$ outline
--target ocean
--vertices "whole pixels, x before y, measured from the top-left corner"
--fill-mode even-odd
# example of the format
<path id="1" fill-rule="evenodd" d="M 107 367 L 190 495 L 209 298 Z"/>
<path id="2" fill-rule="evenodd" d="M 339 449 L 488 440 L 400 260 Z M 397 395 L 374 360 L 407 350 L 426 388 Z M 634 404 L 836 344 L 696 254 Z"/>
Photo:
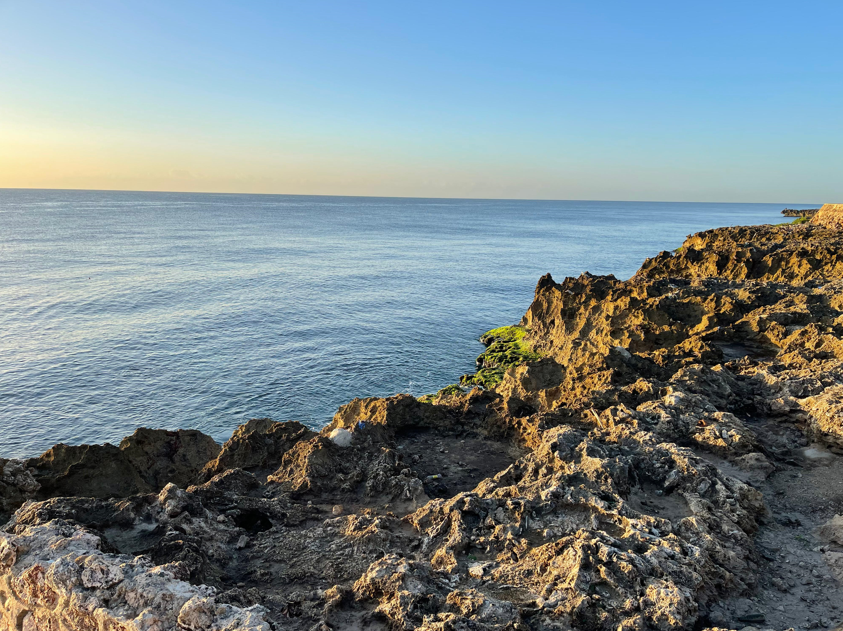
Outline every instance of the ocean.
<path id="1" fill-rule="evenodd" d="M 679 246 L 687 234 L 717 226 L 782 222 L 781 208 L 813 205 L 425 199 L 33 190 L 0 190 L 0 457 L 34 457 L 54 444 L 115 443 L 138 427 L 199 429 L 223 443 L 240 423 L 254 417 L 301 421 L 316 429 L 328 422 L 339 405 L 357 397 L 432 393 L 474 369 L 474 359 L 484 349 L 476 338 L 491 327 L 517 323 L 530 304 L 537 279 L 549 271 L 557 280 L 586 271 L 629 278 L 646 258 Z"/>

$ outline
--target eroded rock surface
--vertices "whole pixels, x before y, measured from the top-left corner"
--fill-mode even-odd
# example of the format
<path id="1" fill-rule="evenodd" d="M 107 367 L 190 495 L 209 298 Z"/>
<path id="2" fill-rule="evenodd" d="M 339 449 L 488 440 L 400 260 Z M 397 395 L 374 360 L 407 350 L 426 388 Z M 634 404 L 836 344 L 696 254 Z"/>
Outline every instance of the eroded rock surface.
<path id="1" fill-rule="evenodd" d="M 39 497 L 74 496 L 99 497 L 123 497 L 141 493 L 156 492 L 170 482 L 184 486 L 191 483 L 206 464 L 219 453 L 220 447 L 210 437 L 195 430 L 168 431 L 139 428 L 133 435 L 123 439 L 119 447 L 108 444 L 72 446 L 58 444 L 39 457 L 29 460 L 27 464 L 41 487 Z"/>
<path id="2" fill-rule="evenodd" d="M 250 629 L 590 630 L 828 628 L 843 621 L 843 347 L 843 237 L 825 224 L 721 229 L 691 236 L 679 253 L 661 253 L 627 281 L 586 275 L 557 282 L 545 275 L 521 324 L 535 361 L 509 368 L 493 388 L 447 389 L 422 401 L 408 395 L 352 400 L 319 434 L 295 422 L 249 421 L 221 449 L 197 435 L 139 432 L 118 447 L 58 447 L 27 463 L 0 461 L 0 511 L 14 512 L 0 540 L 0 619 L 11 629 L 175 629 L 236 631 Z"/>
<path id="3" fill-rule="evenodd" d="M 771 282 L 803 282 L 814 279 L 840 278 L 843 273 L 843 258 L 841 228 L 832 221 L 824 221 L 819 212 L 808 224 L 777 226 L 760 226 L 721 228 L 698 233 L 688 238 L 677 253 L 664 252 L 645 262 L 638 274 L 650 278 L 714 278 L 738 280 L 756 279 Z"/>
<path id="4" fill-rule="evenodd" d="M 41 486 L 32 475 L 33 471 L 27 467 L 26 463 L 20 460 L 8 460 L 0 458 L 0 518 L 3 522 L 22 504 L 27 500 L 33 498 Z"/>
<path id="5" fill-rule="evenodd" d="M 815 225 L 819 225 L 828 228 L 840 230 L 843 229 L 843 204 L 824 204 L 812 218 L 811 223 Z"/>
<path id="6" fill-rule="evenodd" d="M 311 438 L 316 434 L 300 423 L 294 422 L 280 423 L 264 418 L 262 419 L 253 419 L 237 429 L 232 436 L 223 446 L 218 456 L 204 467 L 200 477 L 204 480 L 209 480 L 214 476 L 227 470 L 238 468 L 259 473 L 264 477 L 279 466 L 285 453 L 300 440 Z"/>

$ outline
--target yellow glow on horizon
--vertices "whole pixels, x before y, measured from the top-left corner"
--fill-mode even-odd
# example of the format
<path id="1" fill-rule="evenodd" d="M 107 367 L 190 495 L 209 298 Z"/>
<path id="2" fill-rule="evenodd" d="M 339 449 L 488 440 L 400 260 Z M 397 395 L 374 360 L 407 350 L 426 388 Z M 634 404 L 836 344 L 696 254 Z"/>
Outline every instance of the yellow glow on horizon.
<path id="1" fill-rule="evenodd" d="M 489 186 L 500 196 L 510 196 L 501 184 L 506 185 L 507 174 L 499 168 L 463 167 L 462 172 L 444 160 L 435 165 L 412 158 L 400 162 L 390 155 L 379 156 L 357 155 L 327 150 L 322 156 L 298 147 L 282 148 L 215 142 L 200 138 L 172 138 L 160 133 L 144 135 L 106 130 L 71 130 L 20 125 L 0 127 L 0 188 L 47 188 L 242 193 L 455 197 L 481 197 Z M 509 179 L 520 179 L 524 174 L 517 169 L 507 168 Z M 522 195 L 529 190 L 521 183 Z"/>
<path id="2" fill-rule="evenodd" d="M 599 152 L 587 159 L 574 152 L 552 161 L 538 156 L 523 158 L 501 146 L 500 152 L 480 155 L 445 149 L 429 151 L 396 143 L 387 147 L 359 144 L 347 138 L 296 138 L 198 134 L 101 127 L 72 128 L 55 125 L 36 126 L 23 120 L 10 124 L 0 118 L 0 188 L 35 188 L 277 194 L 522 199 L 582 199 L 663 201 L 776 201 L 788 198 L 789 181 L 750 163 L 740 170 L 724 165 L 720 183 L 705 185 L 698 170 L 665 162 L 657 166 L 619 160 L 610 152 Z"/>

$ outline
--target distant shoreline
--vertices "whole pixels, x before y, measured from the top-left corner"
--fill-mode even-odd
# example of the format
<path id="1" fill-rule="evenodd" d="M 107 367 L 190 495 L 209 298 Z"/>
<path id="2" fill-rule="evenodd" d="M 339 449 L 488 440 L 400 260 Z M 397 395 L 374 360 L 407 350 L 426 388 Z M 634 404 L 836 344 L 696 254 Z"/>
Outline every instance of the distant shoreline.
<path id="1" fill-rule="evenodd" d="M 750 201 L 694 200 L 690 201 L 676 200 L 628 199 L 598 199 L 495 197 L 434 197 L 407 195 L 365 195 L 343 194 L 239 192 L 221 191 L 182 191 L 119 189 L 57 188 L 22 187 L 0 187 L 0 191 L 37 191 L 146 194 L 189 195 L 214 195 L 237 196 L 274 197 L 352 198 L 361 199 L 431 200 L 488 201 L 529 202 L 577 202 L 600 203 L 693 204 L 744 204 L 748 205 L 775 204 L 782 203 L 777 201 Z M 789 203 L 786 205 L 803 206 L 816 206 L 816 203 Z"/>

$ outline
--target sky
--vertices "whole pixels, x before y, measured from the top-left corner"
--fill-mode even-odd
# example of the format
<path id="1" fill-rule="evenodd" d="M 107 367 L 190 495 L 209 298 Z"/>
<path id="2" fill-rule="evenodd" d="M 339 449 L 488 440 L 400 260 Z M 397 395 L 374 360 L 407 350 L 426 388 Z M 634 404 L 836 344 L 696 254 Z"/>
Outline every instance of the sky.
<path id="1" fill-rule="evenodd" d="M 777 202 L 807 203 L 843 200 L 843 48 L 840 44 L 843 2 L 744 1 L 714 2 L 459 2 L 346 2 L 84 1 L 0 0 L 0 187 L 489 198 Z"/>

